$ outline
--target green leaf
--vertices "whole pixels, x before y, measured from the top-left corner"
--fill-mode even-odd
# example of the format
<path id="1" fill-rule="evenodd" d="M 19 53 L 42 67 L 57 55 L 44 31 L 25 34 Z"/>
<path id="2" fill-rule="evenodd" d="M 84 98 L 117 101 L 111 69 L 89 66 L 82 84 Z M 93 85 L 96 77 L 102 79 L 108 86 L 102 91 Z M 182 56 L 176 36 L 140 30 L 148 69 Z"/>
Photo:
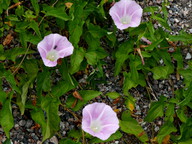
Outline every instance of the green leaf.
<path id="1" fill-rule="evenodd" d="M 191 73 L 192 70 L 190 69 L 182 69 L 178 71 L 180 75 L 182 75 L 184 78 L 184 84 L 187 86 L 185 87 L 189 87 L 192 79 L 192 71 Z"/>
<path id="2" fill-rule="evenodd" d="M 172 55 L 177 62 L 177 70 L 184 68 L 183 67 L 183 58 L 182 54 L 181 49 L 177 48 L 176 50 Z"/>
<path id="3" fill-rule="evenodd" d="M 108 92 L 106 95 L 112 99 L 115 99 L 119 97 L 121 95 L 119 93 L 115 92 Z"/>
<path id="4" fill-rule="evenodd" d="M 192 139 L 190 139 L 177 143 L 180 144 L 191 144 L 192 143 Z"/>
<path id="5" fill-rule="evenodd" d="M 146 23 L 150 36 L 153 41 L 156 41 L 157 40 L 154 33 L 155 33 L 155 30 L 153 25 L 151 21 L 147 22 L 149 23 Z M 152 48 L 151 47 L 151 49 L 152 49 Z"/>
<path id="6" fill-rule="evenodd" d="M 27 49 L 26 48 L 22 48 L 17 47 L 7 50 L 4 51 L 4 57 L 5 55 L 6 59 L 11 60 L 15 62 L 16 58 L 19 56 L 26 54 L 31 54 L 36 52 L 31 50 L 30 50 L 27 52 L 26 53 Z"/>
<path id="7" fill-rule="evenodd" d="M 25 31 L 23 31 L 19 33 L 20 43 L 21 41 L 22 47 L 26 49 L 27 47 L 27 43 L 26 39 L 27 35 Z"/>
<path id="8" fill-rule="evenodd" d="M 2 143 L 4 144 L 13 144 L 11 140 L 9 139 L 5 139 L 7 140 Z"/>
<path id="9" fill-rule="evenodd" d="M 82 136 L 82 131 L 73 129 L 68 132 L 68 137 L 77 138 L 75 139 L 80 139 Z"/>
<path id="10" fill-rule="evenodd" d="M 45 8 L 46 12 L 46 16 L 52 16 L 60 19 L 66 21 L 70 20 L 71 18 L 67 15 L 65 10 L 64 7 L 57 8 L 51 7 L 47 7 Z"/>
<path id="11" fill-rule="evenodd" d="M 80 38 L 83 32 L 83 29 L 84 21 L 82 21 L 78 24 L 73 26 L 72 24 L 74 23 L 70 24 L 69 22 L 69 30 L 70 36 L 69 40 L 76 48 L 80 40 Z"/>
<path id="12" fill-rule="evenodd" d="M 33 59 L 29 59 L 31 60 L 25 60 L 22 65 L 24 70 L 26 71 L 28 75 L 27 75 L 29 79 L 34 79 L 36 77 L 39 70 L 37 63 L 37 61 Z"/>
<path id="13" fill-rule="evenodd" d="M 173 73 L 174 70 L 172 66 L 156 66 L 158 67 L 154 67 L 152 70 L 153 74 L 153 78 L 156 79 L 164 79 L 168 77 L 169 75 L 169 74 Z"/>
<path id="14" fill-rule="evenodd" d="M 162 117 L 164 113 L 164 102 L 163 101 L 159 101 L 157 102 L 153 102 L 151 105 L 147 115 L 145 118 L 145 121 L 150 122 L 151 122 L 157 118 L 158 117 Z"/>
<path id="15" fill-rule="evenodd" d="M 169 12 L 168 14 L 168 12 L 166 7 L 166 3 L 164 1 L 162 4 L 162 9 L 164 16 L 165 20 L 167 20 Z"/>
<path id="16" fill-rule="evenodd" d="M 183 107 L 179 108 L 176 112 L 176 113 L 181 122 L 186 123 L 187 121 L 187 116 L 186 116 L 184 111 L 185 109 L 184 108 L 186 107 Z"/>
<path id="17" fill-rule="evenodd" d="M 108 142 L 119 139 L 123 136 L 120 131 L 117 131 L 117 132 L 111 135 L 108 139 L 104 141 L 98 138 L 94 138 L 89 141 L 90 144 L 95 143 L 99 143 Z"/>
<path id="18" fill-rule="evenodd" d="M 91 23 L 86 24 L 88 25 L 88 32 L 94 37 L 92 38 L 99 39 L 103 37 L 103 36 L 107 34 L 107 31 L 101 28 L 99 27 L 101 26 L 91 24 Z"/>
<path id="19" fill-rule="evenodd" d="M 156 20 L 164 27 L 169 30 L 171 30 L 166 20 L 167 19 L 162 18 L 160 15 L 156 15 L 155 17 L 155 15 L 151 17 L 152 19 Z"/>
<path id="20" fill-rule="evenodd" d="M 32 82 L 33 82 L 37 75 L 38 71 L 38 67 L 36 61 L 31 59 L 32 60 L 25 60 L 23 63 L 24 70 L 27 72 L 28 76 L 28 81 L 22 86 L 22 90 L 21 99 L 18 99 L 18 103 L 21 113 L 21 115 L 23 115 L 25 110 L 25 105 L 27 97 L 29 87 Z"/>
<path id="21" fill-rule="evenodd" d="M 78 44 L 80 40 L 80 38 L 83 33 L 83 26 L 87 17 L 89 13 L 87 12 L 86 11 L 84 7 L 88 4 L 87 3 L 86 1 L 83 1 L 79 2 L 74 2 L 74 3 L 70 10 L 72 11 L 69 11 L 74 13 L 71 13 L 71 14 L 74 19 L 73 19 L 68 23 L 69 29 L 70 38 L 69 39 L 72 44 L 76 47 L 78 47 Z"/>
<path id="22" fill-rule="evenodd" d="M 3 104 L 3 106 L 0 112 L 0 123 L 8 139 L 9 137 L 10 139 L 10 136 L 9 131 L 13 128 L 14 124 L 14 120 L 12 114 L 11 103 L 11 99 L 6 100 Z"/>
<path id="23" fill-rule="evenodd" d="M 128 59 L 128 54 L 133 51 L 133 46 L 134 42 L 132 40 L 128 40 L 130 41 L 127 41 L 120 45 L 116 53 L 115 54 L 116 59 L 115 66 L 115 74 L 114 74 L 115 76 L 119 74 L 121 70 L 121 68 L 126 60 Z"/>
<path id="24" fill-rule="evenodd" d="M 151 42 L 153 43 L 144 49 L 149 50 L 151 51 L 156 47 L 162 42 L 164 38 L 162 38 L 153 42 Z"/>
<path id="25" fill-rule="evenodd" d="M 60 139 L 59 144 L 82 144 L 79 142 L 74 142 L 73 140 L 66 138 L 61 140 Z"/>
<path id="26" fill-rule="evenodd" d="M 80 96 L 83 98 L 83 101 L 78 101 L 74 108 L 72 108 L 75 112 L 76 111 L 80 109 L 89 101 L 93 99 L 101 94 L 101 92 L 92 90 L 83 90 L 79 91 Z M 71 106 L 72 106 L 75 100 L 75 98 L 71 95 L 67 100 L 66 105 L 67 103 L 67 107 L 71 108 Z"/>
<path id="27" fill-rule="evenodd" d="M 37 92 L 37 96 L 41 96 L 42 95 L 42 91 L 48 92 L 51 88 L 50 73 L 48 70 L 44 70 L 42 73 L 38 73 L 37 78 L 37 87 L 36 88 Z"/>
<path id="28" fill-rule="evenodd" d="M 169 35 L 169 40 L 172 41 L 181 41 L 187 43 L 191 43 L 192 41 L 192 35 L 182 31 L 177 35 Z"/>
<path id="29" fill-rule="evenodd" d="M 66 60 L 67 59 L 63 59 L 62 61 L 62 65 L 60 66 L 59 70 L 64 81 L 65 79 L 68 83 L 70 85 L 74 86 L 74 87 L 78 85 L 79 84 L 74 84 L 77 83 L 75 80 L 74 81 L 69 72 L 68 64 Z"/>
<path id="30" fill-rule="evenodd" d="M 145 7 L 143 11 L 146 12 L 150 12 L 154 13 L 154 12 L 159 10 L 158 6 L 148 6 L 146 7 Z"/>
<path id="31" fill-rule="evenodd" d="M 134 88 L 138 85 L 140 84 L 141 86 L 145 86 L 146 84 L 144 75 L 140 74 L 137 81 L 133 80 L 132 76 L 131 78 L 131 73 L 130 72 L 128 73 L 124 72 L 123 74 L 124 76 L 123 89 L 123 93 L 126 95 L 128 95 L 128 90 L 134 87 Z"/>
<path id="32" fill-rule="evenodd" d="M 29 27 L 33 29 L 38 36 L 40 38 L 41 38 L 41 34 L 39 30 L 39 26 L 37 22 L 33 20 L 33 22 L 32 20 L 29 26 Z"/>
<path id="33" fill-rule="evenodd" d="M 87 59 L 88 64 L 93 65 L 97 64 L 98 60 L 98 57 L 96 52 L 92 51 L 93 52 L 87 52 L 85 55 L 86 60 Z"/>
<path id="34" fill-rule="evenodd" d="M 2 44 L 0 44 L 0 60 L 5 60 L 6 58 L 4 52 L 4 48 Z"/>
<path id="35" fill-rule="evenodd" d="M 11 72 L 12 71 L 8 70 L 4 72 L 2 77 L 6 77 L 5 78 L 9 83 L 9 84 L 12 88 L 13 90 L 20 94 L 21 94 L 21 90 L 17 87 L 16 82 L 14 76 Z"/>
<path id="36" fill-rule="evenodd" d="M 75 49 L 75 50 L 72 56 L 70 57 L 71 59 L 70 58 L 71 66 L 69 72 L 72 74 L 77 73 L 75 72 L 79 71 L 80 67 L 85 55 L 85 52 L 83 48 L 82 47 L 78 49 Z"/>
<path id="37" fill-rule="evenodd" d="M 6 100 L 7 95 L 0 87 L 0 103 L 4 103 L 5 99 Z"/>
<path id="38" fill-rule="evenodd" d="M 180 137 L 179 135 L 177 139 L 180 141 L 184 141 L 190 139 L 192 135 L 192 118 L 188 118 L 186 123 L 181 124 L 180 127 Z"/>
<path id="39" fill-rule="evenodd" d="M 184 95 L 185 99 L 179 103 L 179 105 L 184 106 L 186 105 L 191 101 L 192 97 L 192 81 L 186 91 L 184 91 Z"/>
<path id="40" fill-rule="evenodd" d="M 30 112 L 31 114 L 32 119 L 41 126 L 42 130 L 42 133 L 45 133 L 46 129 L 46 122 L 44 112 L 43 113 L 42 109 L 38 108 L 37 110 L 37 108 L 35 109 Z"/>
<path id="41" fill-rule="evenodd" d="M 22 88 L 22 90 L 21 101 L 18 101 L 18 103 L 21 113 L 21 115 L 23 115 L 25 110 L 25 104 L 27 97 L 28 89 L 31 82 L 31 80 L 30 80 L 24 84 Z"/>
<path id="42" fill-rule="evenodd" d="M 173 123 L 168 121 L 169 122 L 167 122 L 161 127 L 157 136 L 157 140 L 159 143 L 163 143 L 162 142 L 165 136 L 169 135 L 173 132 L 176 132 L 178 130 L 174 127 Z"/>
<path id="43" fill-rule="evenodd" d="M 57 97 L 59 97 L 63 95 L 72 89 L 76 87 L 70 84 L 66 81 L 59 81 L 52 89 L 52 95 L 53 95 Z"/>
<path id="44" fill-rule="evenodd" d="M 125 119 L 121 121 L 120 122 L 120 127 L 123 132 L 127 132 L 126 133 L 135 135 L 138 139 L 145 143 L 146 143 L 147 140 L 148 142 L 148 137 L 146 133 L 145 133 L 143 129 L 136 120 L 131 117 L 129 113 L 124 113 L 124 115 Z"/>
<path id="45" fill-rule="evenodd" d="M 131 59 L 129 63 L 130 68 L 131 78 L 133 81 L 137 81 L 139 77 L 139 74 L 137 70 L 138 63 L 135 57 L 131 58 L 129 59 Z M 132 55 L 131 54 L 131 56 L 132 56 Z M 139 60 L 139 62 L 140 62 L 140 61 Z"/>
<path id="46" fill-rule="evenodd" d="M 1 0 L 0 3 L 0 15 L 2 13 L 3 9 L 6 10 L 8 9 L 6 8 L 8 8 L 10 4 L 10 0 Z"/>
<path id="47" fill-rule="evenodd" d="M 140 35 L 138 34 L 145 33 L 146 29 L 146 24 L 148 23 L 143 23 L 138 26 L 139 27 L 131 28 L 131 27 L 128 29 L 130 33 L 129 32 L 130 36 Z"/>
<path id="48" fill-rule="evenodd" d="M 60 118 L 58 114 L 58 110 L 60 102 L 58 98 L 54 98 L 46 96 L 46 98 L 45 96 L 43 100 L 42 98 L 42 102 L 41 105 L 42 109 L 46 112 L 46 124 L 44 128 L 43 128 L 44 130 L 42 134 L 43 134 L 43 140 L 41 141 L 44 141 L 49 138 L 53 136 L 59 129 Z"/>
<path id="49" fill-rule="evenodd" d="M 170 102 L 167 106 L 166 113 L 165 112 L 166 118 L 165 116 L 165 121 L 169 121 L 173 122 L 174 118 L 173 118 L 175 113 L 174 108 L 175 110 L 175 104 L 171 103 Z"/>
<path id="50" fill-rule="evenodd" d="M 37 17 L 39 13 L 39 9 L 38 0 L 31 0 L 31 2 L 36 14 Z"/>

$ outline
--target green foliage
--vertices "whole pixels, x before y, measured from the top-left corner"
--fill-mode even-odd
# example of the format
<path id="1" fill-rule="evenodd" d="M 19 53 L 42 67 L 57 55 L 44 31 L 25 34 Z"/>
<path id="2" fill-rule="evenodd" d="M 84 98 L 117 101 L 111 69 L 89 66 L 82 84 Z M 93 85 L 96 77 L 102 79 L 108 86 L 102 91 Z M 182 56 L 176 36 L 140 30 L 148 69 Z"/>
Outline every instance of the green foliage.
<path id="1" fill-rule="evenodd" d="M 162 143 L 164 137 L 168 135 L 173 132 L 176 132 L 177 130 L 174 126 L 172 122 L 166 122 L 161 128 L 157 136 L 157 141 L 160 143 Z"/>
<path id="2" fill-rule="evenodd" d="M 72 110 L 76 111 L 81 109 L 87 102 L 93 99 L 101 94 L 102 93 L 98 91 L 88 90 L 83 90 L 79 91 L 79 93 L 83 100 L 80 101 L 80 99 L 75 106 L 74 108 L 73 105 L 74 101 L 75 103 L 75 98 L 71 95 L 67 100 L 67 107 L 72 108 Z"/>
<path id="3" fill-rule="evenodd" d="M 115 99 L 119 97 L 121 95 L 119 93 L 115 92 L 110 92 L 106 94 L 106 95 L 112 99 Z"/>
<path id="4" fill-rule="evenodd" d="M 125 111 L 122 116 L 122 120 L 120 122 L 120 126 L 122 131 L 126 132 L 126 133 L 135 135 L 138 139 L 144 143 L 146 143 L 148 141 L 148 137 L 146 133 L 144 132 L 143 128 L 139 125 L 137 121 L 131 117 L 129 113 Z"/>
<path id="5" fill-rule="evenodd" d="M 133 90 L 137 90 L 138 86 L 148 90 L 150 80 L 167 80 L 171 83 L 169 77 L 172 74 L 177 75 L 177 82 L 182 76 L 181 85 L 177 88 L 170 84 L 173 92 L 173 97 L 169 98 L 165 98 L 165 96 L 157 97 L 156 101 L 150 101 L 147 115 L 143 121 L 149 123 L 153 123 L 158 118 L 163 118 L 163 124 L 155 136 L 158 143 L 162 143 L 167 136 L 170 136 L 170 140 L 174 143 L 183 144 L 190 144 L 192 135 L 192 121 L 191 117 L 192 101 L 192 61 L 183 59 L 183 48 L 191 48 L 192 39 L 192 35 L 182 30 L 176 35 L 170 34 L 171 29 L 168 23 L 168 14 L 167 7 L 169 4 L 168 0 L 163 1 L 161 6 L 155 6 L 145 7 L 143 11 L 149 13 L 149 21 L 141 23 L 138 27 L 130 28 L 124 31 L 125 38 L 121 41 L 118 40 L 119 31 L 111 26 L 113 22 L 108 14 L 113 0 L 90 1 L 80 0 L 75 0 L 64 1 L 60 0 L 43 2 L 44 1 L 31 0 L 27 2 L 15 0 L 0 0 L 0 36 L 2 44 L 0 46 L 0 124 L 6 134 L 7 140 L 3 143 L 7 144 L 11 143 L 9 131 L 14 127 L 14 121 L 12 113 L 12 104 L 16 104 L 19 108 L 22 116 L 27 112 L 29 112 L 33 120 L 40 125 L 42 131 L 43 141 L 55 135 L 59 130 L 60 117 L 58 113 L 60 104 L 74 115 L 78 114 L 77 118 L 81 118 L 80 112 L 84 106 L 101 98 L 99 101 L 109 98 L 110 100 L 109 104 L 116 106 L 119 99 L 121 104 L 131 111 L 118 112 L 118 117 L 121 116 L 120 125 L 120 130 L 115 133 L 108 139 L 104 141 L 82 133 L 80 128 L 79 119 L 77 128 L 67 132 L 67 138 L 61 137 L 60 144 L 81 144 L 83 139 L 89 143 L 97 143 L 110 142 L 116 140 L 124 140 L 124 133 L 135 135 L 141 142 L 146 143 L 149 141 L 147 134 L 140 125 L 131 115 L 134 115 L 134 108 L 136 100 L 131 94 Z M 51 33 L 58 33 L 67 37 L 74 47 L 74 53 L 70 56 L 58 61 L 58 65 L 52 68 L 44 66 L 37 49 L 37 45 L 44 37 Z M 103 93 L 98 90 L 98 84 L 108 82 L 107 79 L 109 73 L 114 73 L 114 79 L 121 78 L 120 84 L 123 89 L 119 92 L 109 91 Z M 114 67 L 108 71 L 104 68 L 108 65 L 108 58 L 114 62 Z M 143 37 L 151 41 L 151 44 L 145 43 L 142 39 Z M 154 23 L 159 23 L 161 27 L 154 28 Z M 74 97 L 74 91 L 79 92 L 79 97 Z M 60 102 L 63 98 L 66 100 L 64 104 Z M 9 41 L 6 37 L 11 36 Z M 82 78 L 86 79 L 81 83 Z M 169 50 L 174 48 L 174 52 Z"/>
<path id="6" fill-rule="evenodd" d="M 164 112 L 164 106 L 165 102 L 164 104 L 164 99 L 162 96 L 160 101 L 154 102 L 152 103 L 148 112 L 148 114 L 145 118 L 145 121 L 152 122 L 153 121 L 158 117 L 159 117 L 163 116 Z"/>

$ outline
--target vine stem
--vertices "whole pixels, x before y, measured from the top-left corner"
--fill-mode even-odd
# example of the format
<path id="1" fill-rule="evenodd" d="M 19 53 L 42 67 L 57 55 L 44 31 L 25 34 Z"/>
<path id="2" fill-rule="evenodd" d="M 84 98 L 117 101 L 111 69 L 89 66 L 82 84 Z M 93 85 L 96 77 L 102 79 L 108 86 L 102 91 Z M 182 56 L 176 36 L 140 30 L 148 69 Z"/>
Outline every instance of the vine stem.
<path id="1" fill-rule="evenodd" d="M 82 143 L 85 144 L 86 144 L 85 141 L 85 135 L 83 129 L 82 132 Z"/>
<path id="2" fill-rule="evenodd" d="M 72 114 L 78 121 L 79 119 L 74 112 L 73 112 L 64 105 L 62 104 L 60 104 L 64 109 L 65 110 Z"/>

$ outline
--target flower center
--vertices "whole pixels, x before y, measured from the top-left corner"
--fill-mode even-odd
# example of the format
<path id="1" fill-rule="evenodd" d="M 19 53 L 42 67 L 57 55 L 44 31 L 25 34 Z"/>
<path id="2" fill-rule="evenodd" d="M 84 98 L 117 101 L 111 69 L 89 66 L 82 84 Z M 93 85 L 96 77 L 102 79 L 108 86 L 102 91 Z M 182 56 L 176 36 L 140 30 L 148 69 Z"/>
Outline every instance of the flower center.
<path id="1" fill-rule="evenodd" d="M 120 20 L 121 23 L 124 24 L 129 24 L 131 21 L 131 17 L 127 15 L 125 16 L 123 16 Z"/>
<path id="2" fill-rule="evenodd" d="M 91 126 L 90 127 L 92 131 L 96 133 L 100 132 L 102 127 L 100 122 L 97 120 L 98 121 L 93 121 L 91 122 Z"/>
<path id="3" fill-rule="evenodd" d="M 46 58 L 51 61 L 55 61 L 59 58 L 58 53 L 56 50 L 52 50 L 48 52 Z"/>

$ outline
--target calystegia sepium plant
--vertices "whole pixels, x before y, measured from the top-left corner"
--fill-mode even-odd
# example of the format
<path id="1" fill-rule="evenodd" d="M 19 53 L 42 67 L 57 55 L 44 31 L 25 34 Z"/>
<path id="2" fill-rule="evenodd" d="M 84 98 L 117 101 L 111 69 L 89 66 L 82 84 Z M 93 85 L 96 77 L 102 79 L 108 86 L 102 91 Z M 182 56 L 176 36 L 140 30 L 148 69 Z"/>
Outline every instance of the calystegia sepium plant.
<path id="1" fill-rule="evenodd" d="M 192 63 L 190 55 L 192 36 L 188 31 L 184 29 L 174 34 L 170 25 L 168 10 L 170 2 L 166 0 L 160 0 L 157 5 L 147 5 L 151 0 L 82 0 L 0 0 L 0 70 L 1 85 L 0 100 L 0 143 L 34 143 L 85 144 L 103 143 L 110 144 L 128 144 L 188 144 L 192 143 L 192 105 Z M 19 139 L 20 132 L 29 139 Z M 183 57 L 187 48 L 189 51 L 187 57 Z M 30 125 L 24 121 L 31 121 Z"/>

